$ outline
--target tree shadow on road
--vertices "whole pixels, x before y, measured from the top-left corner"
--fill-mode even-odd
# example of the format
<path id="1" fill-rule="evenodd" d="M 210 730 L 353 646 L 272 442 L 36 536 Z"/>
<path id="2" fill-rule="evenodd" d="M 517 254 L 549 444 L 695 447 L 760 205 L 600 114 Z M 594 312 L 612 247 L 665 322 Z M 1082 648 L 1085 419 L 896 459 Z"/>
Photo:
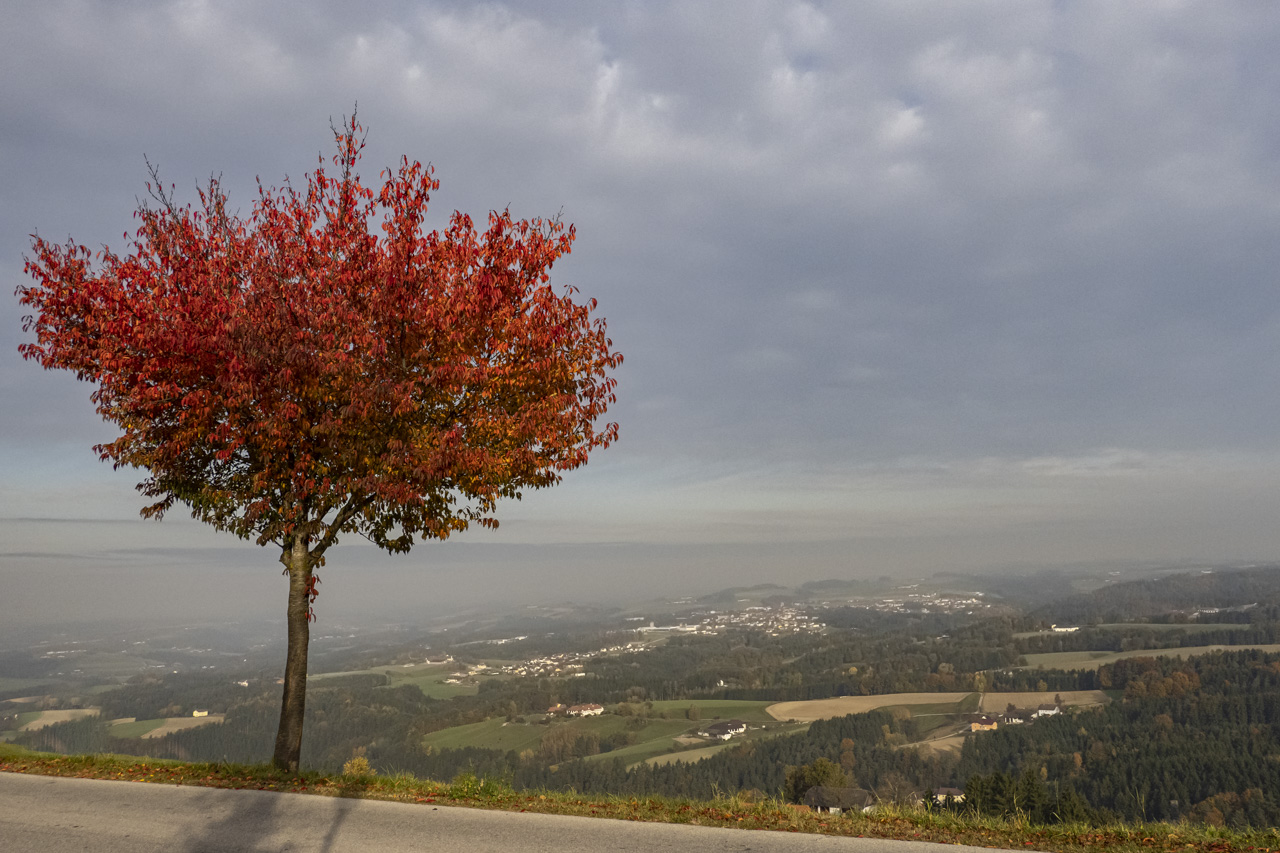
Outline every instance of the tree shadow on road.
<path id="1" fill-rule="evenodd" d="M 196 811 L 182 849 L 186 853 L 277 853 L 284 850 L 329 853 L 335 849 L 340 828 L 357 803 L 348 798 L 298 795 L 254 790 L 210 790 L 204 792 L 190 803 L 189 807 Z"/>

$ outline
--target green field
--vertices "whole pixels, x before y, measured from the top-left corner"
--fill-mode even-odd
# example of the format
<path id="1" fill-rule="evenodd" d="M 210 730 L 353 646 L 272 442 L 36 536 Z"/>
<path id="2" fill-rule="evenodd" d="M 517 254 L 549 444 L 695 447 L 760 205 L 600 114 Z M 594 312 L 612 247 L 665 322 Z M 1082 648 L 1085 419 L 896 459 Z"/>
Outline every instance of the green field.
<path id="1" fill-rule="evenodd" d="M 1184 624 L 1168 623 L 1105 623 L 1097 625 L 1098 630 L 1146 630 L 1156 632 L 1167 632 L 1179 630 L 1192 634 L 1218 630 L 1242 630 L 1252 627 L 1246 624 L 1226 623 L 1201 623 L 1197 622 Z"/>
<path id="2" fill-rule="evenodd" d="M 956 724 L 959 715 L 978 713 L 980 709 L 981 694 L 975 692 L 958 701 L 951 702 L 891 706 L 887 706 L 881 710 L 890 711 L 900 708 L 909 712 L 913 719 L 917 719 L 918 735 L 922 739 L 939 729 Z"/>
<path id="3" fill-rule="evenodd" d="M 440 749 L 454 749 L 468 747 L 501 750 L 536 749 L 543 735 L 552 728 L 566 726 L 583 733 L 593 733 L 604 739 L 626 730 L 628 718 L 611 715 L 555 721 L 549 725 L 534 723 L 507 723 L 502 717 L 427 734 L 422 744 Z M 637 743 L 589 758 L 594 759 L 622 758 L 630 763 L 639 762 L 651 756 L 671 751 L 674 738 L 697 728 L 700 723 L 681 719 L 650 719 L 643 729 L 635 731 Z"/>
<path id="4" fill-rule="evenodd" d="M 721 751 L 734 745 L 733 740 L 704 747 L 676 752 L 668 752 L 646 758 L 647 763 L 658 766 L 674 763 L 693 763 L 712 756 Z"/>
<path id="5" fill-rule="evenodd" d="M 756 726 L 747 736 L 748 740 L 805 730 L 807 724 L 781 725 L 763 710 L 771 703 L 721 700 L 653 702 L 653 713 L 669 713 L 669 718 L 650 716 L 646 718 L 624 717 L 612 714 L 556 721 L 548 725 L 537 723 L 509 723 L 500 718 L 443 730 L 426 735 L 422 744 L 440 749 L 472 747 L 505 751 L 514 750 L 537 749 L 543 735 L 551 729 L 566 726 L 582 733 L 593 733 L 603 740 L 627 731 L 635 735 L 636 743 L 590 756 L 586 760 L 622 760 L 631 765 L 671 753 L 677 748 L 676 738 L 693 732 L 715 719 L 740 719 Z M 699 720 L 688 720 L 686 714 L 690 705 L 696 705 L 701 713 Z M 739 738 L 725 743 L 712 745 L 712 751 L 743 741 Z M 642 729 L 629 729 L 636 719 L 645 719 Z M 769 729 L 758 728 L 760 723 L 768 723 Z M 688 755 L 701 750 L 690 750 L 679 754 Z"/>
<path id="6" fill-rule="evenodd" d="M 422 741 L 424 745 L 442 749 L 455 749 L 467 747 L 502 750 L 519 750 L 535 748 L 548 727 L 536 724 L 508 723 L 502 718 L 494 718 L 483 722 L 454 727 L 427 734 Z"/>
<path id="7" fill-rule="evenodd" d="M 317 682 L 341 677 L 361 675 L 382 675 L 388 678 L 388 686 L 395 687 L 406 685 L 416 687 L 425 695 L 431 698 L 446 699 L 455 697 L 476 695 L 479 686 L 475 684 L 446 684 L 441 682 L 459 669 L 456 664 L 438 665 L 419 664 L 411 666 L 382 666 L 359 670 L 316 674 L 309 676 L 308 680 Z"/>
<path id="8" fill-rule="evenodd" d="M 700 723 L 681 719 L 650 719 L 644 729 L 635 731 L 636 743 L 591 757 L 586 760 L 607 760 L 620 759 L 629 764 L 635 764 L 655 756 L 671 752 L 675 747 L 674 739 L 679 736 L 694 731 Z M 623 730 L 625 718 L 613 717 L 601 717 L 600 720 L 613 719 L 619 723 L 610 733 Z"/>
<path id="9" fill-rule="evenodd" d="M 43 711 L 30 711 L 20 712 L 17 716 L 17 727 L 20 728 L 36 720 L 42 716 Z"/>
<path id="10" fill-rule="evenodd" d="M 703 747 L 673 752 L 667 750 L 650 756 L 645 759 L 649 764 L 660 765 L 677 762 L 692 763 L 711 756 L 725 749 L 741 744 L 746 741 L 760 740 L 800 733 L 808 729 L 810 723 L 778 724 L 775 720 L 773 729 L 749 729 L 745 736 Z M 619 755 L 623 752 L 619 750 L 609 755 Z"/>
<path id="11" fill-rule="evenodd" d="M 139 738 L 151 732 L 165 724 L 166 720 L 162 719 L 142 720 L 126 723 L 112 724 L 108 730 L 109 735 L 116 738 Z"/>
<path id="12" fill-rule="evenodd" d="M 1079 626 L 1083 628 L 1092 628 L 1100 630 L 1118 631 L 1141 630 L 1155 632 L 1170 632 L 1180 630 L 1190 634 L 1221 630 L 1246 629 L 1250 625 L 1233 623 L 1196 623 L 1103 623 L 1092 626 Z M 1066 634 L 1047 629 L 1038 631 L 1017 632 L 1012 635 L 1014 639 L 1020 639 L 1037 636 L 1066 636 Z"/>
<path id="13" fill-rule="evenodd" d="M 58 665 L 64 676 L 87 677 L 106 679 L 125 679 L 142 672 L 158 668 L 162 662 L 123 652 L 92 651 L 86 654 L 69 657 Z"/>
<path id="14" fill-rule="evenodd" d="M 0 676 L 0 693 L 6 694 L 29 690 L 34 692 L 46 690 L 55 683 L 55 679 L 12 678 Z"/>
<path id="15" fill-rule="evenodd" d="M 1258 650 L 1271 653 L 1280 652 L 1280 644 L 1257 644 L 1232 646 L 1216 645 L 1161 649 L 1133 650 L 1124 652 L 1094 651 L 1062 652 L 1024 655 L 1027 663 L 1022 669 L 1038 669 L 1089 670 L 1123 659 L 1138 657 L 1170 657 L 1185 658 L 1220 651 Z"/>
<path id="16" fill-rule="evenodd" d="M 747 722 L 775 722 L 775 719 L 765 712 L 765 708 L 775 703 L 764 701 L 706 700 L 671 700 L 652 702 L 653 714 L 667 713 L 684 717 L 691 706 L 697 707 L 700 713 L 700 718 L 697 722 L 705 723 L 717 719 L 727 720 L 737 719 Z"/>

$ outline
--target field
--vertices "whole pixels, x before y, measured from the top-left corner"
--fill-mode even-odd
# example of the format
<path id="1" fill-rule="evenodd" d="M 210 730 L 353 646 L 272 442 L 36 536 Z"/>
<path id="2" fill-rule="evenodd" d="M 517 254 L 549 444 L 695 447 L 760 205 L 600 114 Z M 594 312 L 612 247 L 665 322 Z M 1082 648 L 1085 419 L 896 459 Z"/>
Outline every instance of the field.
<path id="1" fill-rule="evenodd" d="M 1213 645 L 1163 649 L 1134 650 L 1122 652 L 1095 651 L 1062 652 L 1025 655 L 1026 665 L 1022 669 L 1036 669 L 1091 670 L 1122 659 L 1138 657 L 1172 657 L 1183 658 L 1220 651 L 1260 650 L 1266 652 L 1280 652 L 1280 644 L 1260 644 L 1256 645 Z"/>
<path id="2" fill-rule="evenodd" d="M 25 712 L 19 715 L 19 731 L 30 731 L 35 730 L 58 723 L 97 715 L 99 711 L 96 707 L 86 709 L 52 710 L 36 712 Z"/>
<path id="3" fill-rule="evenodd" d="M 454 749 L 468 747 L 502 750 L 512 750 L 535 749 L 547 727 L 535 724 L 508 723 L 502 718 L 494 718 L 483 722 L 454 727 L 427 734 L 422 741 L 424 745 L 442 749 Z"/>
<path id="4" fill-rule="evenodd" d="M 158 728 L 164 723 L 164 719 L 138 720 L 131 718 L 123 718 L 113 721 L 108 729 L 109 735 L 116 738 L 139 738 L 144 736 Z"/>
<path id="5" fill-rule="evenodd" d="M 765 709 L 776 720 L 812 721 L 900 706 L 910 708 L 914 706 L 944 706 L 957 707 L 974 693 L 900 693 L 868 696 L 856 696 L 836 697 L 828 699 L 775 703 Z M 956 711 L 933 711 L 933 713 L 956 713 Z"/>
<path id="6" fill-rule="evenodd" d="M 1098 630 L 1147 630 L 1155 632 L 1165 632 L 1179 630 L 1192 634 L 1220 630 L 1241 630 L 1250 627 L 1246 624 L 1230 623 L 1205 623 L 1196 622 L 1183 624 L 1173 623 L 1105 623 L 1097 625 Z"/>
<path id="7" fill-rule="evenodd" d="M 594 733 L 602 739 L 626 730 L 626 718 L 613 715 L 604 715 L 596 717 L 578 718 L 545 725 L 537 723 L 509 723 L 499 717 L 479 723 L 455 727 L 428 734 L 423 739 L 424 745 L 443 749 L 469 747 L 503 750 L 537 749 L 543 735 L 553 727 L 568 726 L 582 733 Z M 644 728 L 635 732 L 637 743 L 591 758 L 621 758 L 630 762 L 637 762 L 672 749 L 674 738 L 697 727 L 699 723 L 681 719 L 650 719 Z"/>
<path id="8" fill-rule="evenodd" d="M 931 738 L 909 745 L 917 748 L 923 754 L 959 753 L 969 732 L 963 732 L 955 734 L 950 734 L 943 737 Z"/>
<path id="9" fill-rule="evenodd" d="M 168 718 L 158 721 L 162 724 L 140 736 L 143 738 L 157 738 L 173 732 L 180 731 L 214 723 L 221 723 L 225 717 L 221 714 L 210 714 L 204 717 L 188 717 Z"/>
<path id="10" fill-rule="evenodd" d="M 32 678 L 21 678 L 0 676 L 0 694 L 4 694 L 37 690 L 42 691 L 50 686 L 57 679 L 47 678 L 42 679 Z M 7 700 L 9 701 L 32 701 L 36 697 L 23 697 Z"/>
<path id="11" fill-rule="evenodd" d="M 636 743 L 588 757 L 586 760 L 622 760 L 631 765 L 671 753 L 677 746 L 676 739 L 685 734 L 690 734 L 716 717 L 741 719 L 756 726 L 750 736 L 770 736 L 802 730 L 804 726 L 783 726 L 764 712 L 766 702 L 742 702 L 723 700 L 654 702 L 654 711 L 669 713 L 672 718 L 648 717 L 642 729 L 628 729 L 628 722 L 638 718 L 607 714 L 599 716 L 556 721 L 548 725 L 537 723 L 510 723 L 498 718 L 430 733 L 423 738 L 423 744 L 440 749 L 471 747 L 501 750 L 537 749 L 543 735 L 554 727 L 569 727 L 581 733 L 593 733 L 603 740 L 623 732 L 634 732 Z M 688 720 L 684 715 L 690 703 L 696 705 L 702 713 L 699 721 Z M 695 761 L 702 749 L 679 753 Z M 715 744 L 711 750 L 742 741 L 735 739 L 724 744 Z M 773 731 L 760 731 L 766 725 Z"/>
<path id="12" fill-rule="evenodd" d="M 1142 630 L 1153 632 L 1168 632 L 1180 630 L 1188 634 L 1193 634 L 1221 630 L 1243 629 L 1250 626 L 1244 624 L 1230 623 L 1195 623 L 1102 623 L 1091 627 L 1099 630 L 1122 631 Z M 1036 631 L 1017 632 L 1013 634 L 1013 639 L 1019 639 L 1037 636 L 1066 636 L 1066 634 L 1048 629 Z"/>
<path id="13" fill-rule="evenodd" d="M 357 675 L 385 675 L 392 687 L 408 685 L 418 688 L 423 694 L 431 698 L 446 699 L 464 695 L 468 696 L 475 695 L 478 691 L 478 684 L 445 684 L 440 682 L 459 669 L 456 664 L 417 664 L 410 666 L 382 666 L 359 670 L 317 674 L 309 676 L 309 680 L 320 681 L 334 678 Z"/>
<path id="14" fill-rule="evenodd" d="M 1066 705 L 1081 706 L 1107 703 L 1110 699 L 1100 691 L 1063 691 L 1059 693 L 982 693 L 979 707 L 979 693 L 907 693 L 870 696 L 838 697 L 832 699 L 777 703 L 766 710 L 777 719 L 791 719 L 805 721 L 833 718 L 849 714 L 901 707 L 909 711 L 913 717 L 937 716 L 944 724 L 947 717 L 959 714 L 981 712 L 1003 712 L 1009 703 L 1022 708 L 1054 701 L 1059 694 Z"/>
<path id="15" fill-rule="evenodd" d="M 683 718 L 691 706 L 696 707 L 700 713 L 700 720 L 695 722 L 705 722 L 716 719 L 728 720 L 737 719 L 747 722 L 774 722 L 776 718 L 769 715 L 766 709 L 771 703 L 763 701 L 706 700 L 672 700 L 653 702 L 653 714 L 660 714 L 665 712 L 671 715 L 677 715 Z"/>
<path id="16" fill-rule="evenodd" d="M 1082 707 L 1110 703 L 1110 698 L 1102 691 L 1051 691 L 1047 692 L 993 693 L 982 694 L 981 711 L 985 713 L 1003 713 L 1009 704 L 1013 704 L 1016 708 L 1034 708 L 1041 704 L 1052 704 L 1056 697 L 1061 697 L 1064 705 L 1071 707 Z"/>
<path id="17" fill-rule="evenodd" d="M 721 751 L 733 745 L 734 740 L 705 747 L 678 752 L 661 754 L 647 759 L 647 763 L 657 766 L 661 766 L 674 763 L 693 763 L 712 756 Z"/>
<path id="18" fill-rule="evenodd" d="M 646 758 L 647 763 L 654 765 L 661 765 L 673 763 L 693 763 L 716 754 L 722 750 L 741 744 L 745 741 L 759 740 L 800 733 L 808 729 L 808 724 L 780 724 L 776 723 L 767 724 L 767 728 L 756 729 L 750 728 L 744 737 L 736 737 L 728 741 L 692 749 L 688 749 L 676 752 L 665 750 L 661 753 Z M 615 755 L 621 755 L 623 751 L 619 750 Z"/>

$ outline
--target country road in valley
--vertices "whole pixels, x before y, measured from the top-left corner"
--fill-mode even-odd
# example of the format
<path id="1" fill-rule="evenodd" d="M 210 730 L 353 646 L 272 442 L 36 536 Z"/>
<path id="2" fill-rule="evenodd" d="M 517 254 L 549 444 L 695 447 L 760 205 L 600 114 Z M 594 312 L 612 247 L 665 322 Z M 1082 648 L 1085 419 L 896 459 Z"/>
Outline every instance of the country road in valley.
<path id="1" fill-rule="evenodd" d="M 715 853 L 974 853 L 984 848 L 905 841 L 890 841 L 649 823 L 397 803 L 249 790 L 230 790 L 0 773 L 0 848 L 6 853 L 82 853 L 89 850 L 116 853 L 278 853 L 347 853 L 429 851 L 477 853 L 622 853 L 676 849 Z"/>

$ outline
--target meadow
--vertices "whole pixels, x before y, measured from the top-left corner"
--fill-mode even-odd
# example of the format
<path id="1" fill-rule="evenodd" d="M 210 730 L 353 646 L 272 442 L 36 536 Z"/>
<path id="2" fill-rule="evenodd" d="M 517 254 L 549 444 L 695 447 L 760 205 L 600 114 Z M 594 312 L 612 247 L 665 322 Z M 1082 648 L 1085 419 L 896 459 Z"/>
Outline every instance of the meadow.
<path id="1" fill-rule="evenodd" d="M 1120 652 L 1098 651 L 1081 651 L 1029 654 L 1024 656 L 1026 663 L 1021 669 L 1095 670 L 1100 666 L 1124 659 L 1139 657 L 1171 657 L 1183 659 L 1193 656 L 1222 651 L 1258 650 L 1271 653 L 1280 651 L 1280 644 L 1255 644 L 1251 645 L 1213 645 L 1160 649 L 1142 649 Z"/>
<path id="2" fill-rule="evenodd" d="M 426 697 L 438 699 L 449 699 L 458 696 L 473 696 L 478 692 L 478 683 L 447 684 L 442 682 L 458 670 L 457 664 L 417 664 L 410 666 L 381 666 L 358 670 L 313 674 L 308 677 L 308 681 L 320 681 L 348 676 L 367 675 L 385 676 L 388 680 L 388 686 L 396 687 L 406 685 L 417 687 Z"/>

